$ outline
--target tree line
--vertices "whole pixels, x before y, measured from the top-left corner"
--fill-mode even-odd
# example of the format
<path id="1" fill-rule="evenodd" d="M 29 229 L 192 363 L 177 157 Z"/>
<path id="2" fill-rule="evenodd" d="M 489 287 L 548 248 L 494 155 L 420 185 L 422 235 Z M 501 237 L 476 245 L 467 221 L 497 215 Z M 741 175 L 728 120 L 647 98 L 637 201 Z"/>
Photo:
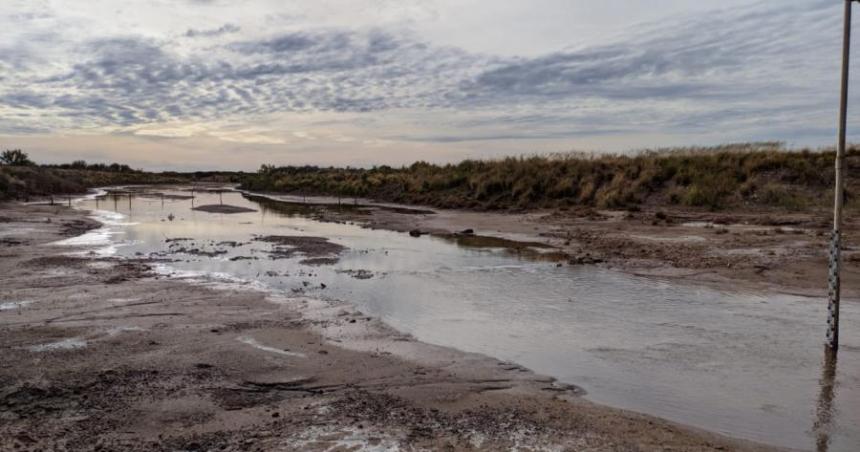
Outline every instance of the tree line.
<path id="1" fill-rule="evenodd" d="M 46 164 L 38 165 L 47 168 L 52 168 L 109 172 L 129 173 L 141 171 L 132 169 L 129 165 L 116 163 L 88 163 L 84 160 L 76 160 L 70 163 L 58 164 Z M 0 165 L 22 167 L 33 166 L 37 166 L 37 164 L 30 158 L 28 154 L 20 149 L 4 150 L 0 155 Z"/>

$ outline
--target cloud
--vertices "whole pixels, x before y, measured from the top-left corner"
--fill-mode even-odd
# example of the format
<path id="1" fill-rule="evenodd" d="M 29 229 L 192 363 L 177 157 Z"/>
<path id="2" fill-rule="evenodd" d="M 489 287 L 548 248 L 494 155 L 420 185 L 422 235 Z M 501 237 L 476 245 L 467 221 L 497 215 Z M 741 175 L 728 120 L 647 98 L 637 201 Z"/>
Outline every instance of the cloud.
<path id="1" fill-rule="evenodd" d="M 759 3 L 751 7 L 720 11 L 704 16 L 686 17 L 676 22 L 642 26 L 615 42 L 557 52 L 533 58 L 517 58 L 489 69 L 461 83 L 459 91 L 451 93 L 453 104 L 499 109 L 509 105 L 568 105 L 572 108 L 587 106 L 590 116 L 615 119 L 617 128 L 650 129 L 690 133 L 734 127 L 756 128 L 762 133 L 774 119 L 796 124 L 831 120 L 827 112 L 834 93 L 840 24 L 839 6 L 822 0 L 797 4 L 777 4 Z M 573 125 L 582 120 L 581 111 L 567 116 Z"/>
<path id="2" fill-rule="evenodd" d="M 229 34 L 237 33 L 242 30 L 240 27 L 233 24 L 227 23 L 218 28 L 212 29 L 196 30 L 198 29 L 189 28 L 184 34 L 185 37 L 192 38 L 204 37 L 209 38 L 221 36 Z"/>
<path id="3" fill-rule="evenodd" d="M 756 93 L 764 86 L 771 86 L 776 90 L 791 89 L 802 79 L 791 67 L 802 60 L 815 73 L 826 62 L 820 57 L 821 50 L 835 50 L 835 40 L 829 46 L 825 38 L 834 37 L 840 20 L 829 3 L 819 1 L 793 6 L 747 8 L 692 18 L 669 26 L 648 27 L 615 43 L 546 55 L 537 58 L 521 59 L 484 72 L 474 79 L 463 84 L 463 91 L 473 97 L 525 98 L 600 97 L 611 99 L 660 99 L 738 98 Z"/>
<path id="4" fill-rule="evenodd" d="M 561 140 L 586 136 L 647 133 L 708 134 L 724 130 L 738 136 L 761 136 L 773 131 L 810 130 L 817 138 L 828 126 L 835 89 L 840 23 L 840 6 L 830 1 L 817 0 L 795 3 L 758 2 L 751 6 L 673 17 L 632 28 L 612 40 L 595 45 L 579 45 L 528 57 L 486 55 L 432 43 L 401 27 L 352 28 L 340 27 L 304 27 L 294 20 L 287 31 L 271 34 L 231 20 L 216 28 L 186 23 L 175 33 L 98 32 L 74 38 L 76 30 L 25 25 L 24 31 L 0 41 L 0 111 L 8 121 L 7 130 L 33 131 L 93 128 L 140 130 L 144 133 L 214 133 L 207 129 L 184 128 L 179 131 L 163 124 L 203 122 L 277 114 L 352 114 L 350 125 L 373 133 L 374 124 L 361 122 L 368 112 L 396 116 L 398 131 L 375 131 L 377 137 L 411 142 L 448 143 L 500 140 Z M 236 142 L 281 142 L 273 134 L 248 127 L 220 135 Z M 15 24 L 28 24 L 53 17 L 21 14 L 14 17 Z M 62 49 L 60 59 L 50 49 Z M 229 7 L 228 1 L 210 9 Z"/>
<path id="5" fill-rule="evenodd" d="M 285 34 L 266 39 L 238 41 L 206 53 L 181 55 L 158 40 L 133 36 L 94 39 L 81 44 L 77 51 L 82 61 L 74 63 L 68 70 L 46 77 L 24 78 L 31 91 L 0 91 L 0 103 L 15 108 L 57 108 L 65 115 L 84 117 L 95 123 L 125 126 L 170 120 L 215 119 L 230 115 L 307 111 L 364 112 L 403 107 L 429 102 L 441 85 L 428 79 L 428 73 L 439 77 L 447 73 L 449 81 L 462 79 L 461 71 L 478 59 L 454 49 L 436 49 L 408 37 L 378 31 L 358 32 L 328 30 Z"/>

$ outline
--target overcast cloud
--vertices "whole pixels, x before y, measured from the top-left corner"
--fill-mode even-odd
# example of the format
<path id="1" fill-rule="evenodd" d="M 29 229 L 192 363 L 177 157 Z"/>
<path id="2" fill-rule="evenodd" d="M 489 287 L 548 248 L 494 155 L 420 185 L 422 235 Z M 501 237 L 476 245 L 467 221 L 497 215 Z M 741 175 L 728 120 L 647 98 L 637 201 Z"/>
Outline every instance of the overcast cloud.
<path id="1" fill-rule="evenodd" d="M 26 147 L 42 161 L 121 160 L 147 168 L 255 168 L 262 162 L 358 165 L 407 163 L 417 159 L 436 161 L 577 149 L 611 151 L 680 144 L 703 144 L 751 140 L 781 140 L 797 145 L 826 145 L 833 141 L 841 25 L 841 3 L 830 0 L 694 2 L 669 0 L 598 2 L 584 0 L 492 1 L 282 1 L 156 0 L 133 2 L 94 1 L 3 0 L 0 28 L 0 147 Z"/>

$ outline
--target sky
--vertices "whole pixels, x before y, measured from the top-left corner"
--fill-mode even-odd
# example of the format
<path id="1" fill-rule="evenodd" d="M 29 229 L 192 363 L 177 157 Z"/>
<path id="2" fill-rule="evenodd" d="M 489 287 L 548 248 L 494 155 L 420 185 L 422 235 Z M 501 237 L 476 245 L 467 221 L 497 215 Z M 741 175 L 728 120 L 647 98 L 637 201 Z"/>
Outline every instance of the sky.
<path id="1" fill-rule="evenodd" d="M 843 2 L 835 0 L 725 0 L 718 2 L 665 0 L 0 0 L 0 149 L 22 148 L 39 162 L 122 162 L 141 169 L 203 169 L 256 170 L 261 164 L 346 166 L 401 165 L 416 161 L 453 162 L 463 159 L 574 151 L 625 152 L 658 147 L 775 140 L 797 147 L 830 145 L 835 139 Z M 860 85 L 851 93 L 852 106 L 860 100 Z"/>

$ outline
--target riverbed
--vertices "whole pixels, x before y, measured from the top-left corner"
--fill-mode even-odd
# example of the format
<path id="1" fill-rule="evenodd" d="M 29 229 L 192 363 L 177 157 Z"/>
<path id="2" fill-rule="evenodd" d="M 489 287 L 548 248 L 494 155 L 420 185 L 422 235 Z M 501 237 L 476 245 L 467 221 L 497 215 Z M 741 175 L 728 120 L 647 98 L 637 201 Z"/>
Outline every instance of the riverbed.
<path id="1" fill-rule="evenodd" d="M 190 192 L 188 187 L 169 191 L 120 193 L 79 200 L 75 206 L 91 210 L 105 226 L 66 243 L 89 244 L 96 254 L 158 259 L 160 272 L 177 277 L 203 277 L 295 296 L 342 300 L 422 341 L 489 355 L 581 387 L 592 401 L 654 415 L 724 434 L 780 446 L 809 449 L 826 442 L 831 450 L 855 450 L 860 441 L 860 335 L 852 325 L 860 325 L 860 302 L 848 299 L 844 301 L 842 348 L 837 362 L 825 360 L 822 346 L 826 299 L 749 291 L 728 291 L 656 278 L 644 278 L 597 266 L 572 266 L 554 259 L 550 250 L 540 247 L 512 247 L 489 241 L 419 236 L 361 227 L 361 206 L 327 207 L 355 210 L 354 223 L 316 221 L 314 212 L 323 207 L 302 203 L 282 203 L 232 192 Z M 273 237 L 318 238 L 342 247 L 342 251 L 310 256 L 264 238 Z M 251 210 L 238 213 L 215 213 L 194 210 L 195 206 L 229 205 Z"/>

